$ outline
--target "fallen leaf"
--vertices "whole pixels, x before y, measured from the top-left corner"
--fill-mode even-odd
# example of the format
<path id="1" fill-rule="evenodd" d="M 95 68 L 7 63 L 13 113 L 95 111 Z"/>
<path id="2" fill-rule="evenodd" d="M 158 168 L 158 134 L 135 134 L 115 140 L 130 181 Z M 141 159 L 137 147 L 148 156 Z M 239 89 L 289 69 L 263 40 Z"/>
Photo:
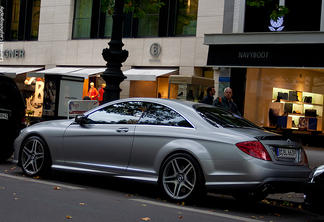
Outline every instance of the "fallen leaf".
<path id="1" fill-rule="evenodd" d="M 35 176 L 37 177 L 33 177 L 33 179 L 41 179 L 41 177 L 39 176 Z"/>
<path id="2" fill-rule="evenodd" d="M 15 198 L 15 200 L 18 200 L 18 198 Z"/>
<path id="3" fill-rule="evenodd" d="M 148 205 L 144 204 L 141 204 L 141 206 L 145 206 L 144 207 Z"/>
<path id="4" fill-rule="evenodd" d="M 182 204 L 182 206 L 185 205 L 185 202 L 182 202 L 181 206 Z"/>
<path id="5" fill-rule="evenodd" d="M 250 216 L 252 217 L 251 218 L 256 219 L 258 218 L 254 216 Z"/>
<path id="6" fill-rule="evenodd" d="M 182 216 L 179 216 L 179 219 L 182 219 Z"/>
<path id="7" fill-rule="evenodd" d="M 290 194 L 288 197 L 289 198 L 291 198 Z"/>
<path id="8" fill-rule="evenodd" d="M 0 187 L 0 189 L 4 189 L 4 187 Z"/>
<path id="9" fill-rule="evenodd" d="M 181 214 L 181 212 L 177 212 L 177 214 Z"/>
<path id="10" fill-rule="evenodd" d="M 8 170 L 5 170 L 5 172 L 8 172 Z"/>
<path id="11" fill-rule="evenodd" d="M 61 190 L 61 188 L 59 187 L 53 187 L 54 190 Z"/>
<path id="12" fill-rule="evenodd" d="M 145 218 L 141 218 L 141 220 L 146 221 L 150 221 L 150 218 L 146 217 Z"/>
<path id="13" fill-rule="evenodd" d="M 260 218 L 264 218 L 264 216 L 260 216 Z"/>
<path id="14" fill-rule="evenodd" d="M 65 217 L 68 219 L 72 219 L 72 217 L 68 215 Z"/>
<path id="15" fill-rule="evenodd" d="M 230 210 L 225 210 L 223 211 L 228 212 Z"/>
<path id="16" fill-rule="evenodd" d="M 273 215 L 281 217 L 280 216 L 280 215 L 276 213 L 275 213 Z"/>
<path id="17" fill-rule="evenodd" d="M 83 203 L 79 203 L 79 205 L 86 205 L 88 204 Z"/>
<path id="18" fill-rule="evenodd" d="M 208 212 L 214 212 L 214 210 L 208 210 Z"/>
<path id="19" fill-rule="evenodd" d="M 16 195 L 16 193 L 13 193 L 13 195 Z"/>
<path id="20" fill-rule="evenodd" d="M 128 196 L 132 197 L 134 195 L 128 194 L 125 195 Z"/>

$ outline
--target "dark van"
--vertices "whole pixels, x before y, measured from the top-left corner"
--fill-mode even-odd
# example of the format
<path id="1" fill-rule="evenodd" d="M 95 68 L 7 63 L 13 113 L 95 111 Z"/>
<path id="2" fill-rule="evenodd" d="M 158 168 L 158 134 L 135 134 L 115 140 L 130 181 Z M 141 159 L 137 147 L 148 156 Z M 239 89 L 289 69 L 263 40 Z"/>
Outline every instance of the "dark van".
<path id="1" fill-rule="evenodd" d="M 11 157 L 13 153 L 13 143 L 20 131 L 25 125 L 25 103 L 21 94 L 16 84 L 13 79 L 0 73 L 0 142 L 0 161 L 4 161 Z"/>

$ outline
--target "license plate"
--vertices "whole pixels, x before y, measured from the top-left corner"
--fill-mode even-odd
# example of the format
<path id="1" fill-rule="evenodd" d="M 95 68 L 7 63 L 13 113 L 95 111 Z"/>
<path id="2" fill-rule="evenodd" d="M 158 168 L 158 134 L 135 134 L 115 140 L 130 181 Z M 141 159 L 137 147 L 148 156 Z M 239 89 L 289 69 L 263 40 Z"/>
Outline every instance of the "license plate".
<path id="1" fill-rule="evenodd" d="M 296 151 L 297 150 L 293 149 L 277 148 L 277 153 L 278 157 L 294 158 L 296 158 Z"/>
<path id="2" fill-rule="evenodd" d="M 8 120 L 8 113 L 0 113 L 0 119 Z"/>

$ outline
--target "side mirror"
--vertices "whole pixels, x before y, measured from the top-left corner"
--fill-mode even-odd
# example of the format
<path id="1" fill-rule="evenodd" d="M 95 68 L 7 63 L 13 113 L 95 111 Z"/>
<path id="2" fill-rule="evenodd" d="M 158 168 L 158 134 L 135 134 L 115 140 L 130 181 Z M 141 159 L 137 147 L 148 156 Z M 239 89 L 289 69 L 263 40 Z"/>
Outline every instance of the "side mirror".
<path id="1" fill-rule="evenodd" d="M 87 117 L 83 115 L 77 115 L 75 118 L 75 122 L 81 125 L 84 125 L 87 121 Z"/>

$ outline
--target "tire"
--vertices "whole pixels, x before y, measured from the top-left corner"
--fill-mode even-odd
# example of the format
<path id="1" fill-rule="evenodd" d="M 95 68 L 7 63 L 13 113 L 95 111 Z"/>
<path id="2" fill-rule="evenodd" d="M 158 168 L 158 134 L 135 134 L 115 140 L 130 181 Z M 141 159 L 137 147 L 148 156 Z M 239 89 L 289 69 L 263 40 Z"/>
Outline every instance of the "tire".
<path id="1" fill-rule="evenodd" d="M 28 138 L 23 144 L 19 158 L 20 158 L 21 167 L 24 173 L 29 176 L 37 176 L 44 175 L 50 171 L 50 167 L 51 165 L 50 160 L 50 156 L 49 151 L 46 144 L 45 143 L 42 138 L 35 136 L 31 136 L 33 137 Z"/>
<path id="2" fill-rule="evenodd" d="M 195 198 L 199 195 L 206 194 L 205 189 L 204 180 L 202 171 L 196 160 L 189 155 L 182 153 L 171 155 L 163 164 L 160 171 L 160 176 L 159 181 L 160 187 L 164 194 L 170 199 L 174 201 L 183 201 Z"/>
<path id="3" fill-rule="evenodd" d="M 238 201 L 241 201 L 247 203 L 253 203 L 261 201 L 265 199 L 269 194 L 270 193 L 264 192 L 257 192 L 253 193 L 248 193 L 236 194 L 232 196 Z"/>
<path id="4" fill-rule="evenodd" d="M 13 143 L 8 142 L 7 144 L 5 141 L 4 146 L 5 149 L 2 151 L 3 153 L 0 157 L 0 162 L 4 162 L 10 158 L 14 152 L 15 151 L 11 148 L 13 145 Z"/>
<path id="5" fill-rule="evenodd" d="M 2 146 L 2 155 L 0 155 L 0 162 L 4 162 L 10 158 L 14 152 L 13 146 L 14 140 L 14 138 L 9 137 L 11 136 L 5 135 L 7 136 L 1 136 L 0 140 L 3 141 Z"/>

